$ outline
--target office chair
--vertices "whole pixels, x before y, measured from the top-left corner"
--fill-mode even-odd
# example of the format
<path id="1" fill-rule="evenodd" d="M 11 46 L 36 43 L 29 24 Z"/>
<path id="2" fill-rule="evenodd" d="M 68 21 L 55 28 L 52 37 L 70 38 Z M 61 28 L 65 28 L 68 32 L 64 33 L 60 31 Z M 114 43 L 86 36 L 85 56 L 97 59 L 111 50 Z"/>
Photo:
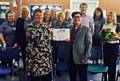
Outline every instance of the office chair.
<path id="1" fill-rule="evenodd" d="M 101 55 L 99 55 L 95 53 L 96 51 L 94 51 L 94 49 L 98 49 L 98 47 L 94 46 L 92 47 L 92 50 L 91 50 L 91 56 L 89 57 L 89 60 L 92 60 L 94 62 L 88 64 L 88 67 L 87 70 L 89 72 L 93 74 L 102 73 L 102 81 L 104 81 L 105 78 L 105 73 L 107 73 L 108 72 L 108 67 L 106 66 L 102 63 L 102 57 L 104 56 L 101 54 Z M 101 60 L 101 63 L 98 62 L 99 59 Z M 101 50 L 102 51 L 102 50 Z M 94 52 L 94 53 L 93 53 Z M 102 53 L 102 52 L 101 52 Z"/>
<path id="2" fill-rule="evenodd" d="M 18 68 L 18 66 L 15 66 L 15 62 L 19 62 L 20 55 L 18 54 L 20 54 L 20 50 L 16 48 L 8 48 L 10 47 L 6 48 L 6 50 L 4 51 L 0 50 L 0 62 L 1 60 L 0 67 L 0 76 L 12 75 L 12 81 L 14 80 L 14 73 Z M 19 66 L 19 63 L 18 64 Z"/>

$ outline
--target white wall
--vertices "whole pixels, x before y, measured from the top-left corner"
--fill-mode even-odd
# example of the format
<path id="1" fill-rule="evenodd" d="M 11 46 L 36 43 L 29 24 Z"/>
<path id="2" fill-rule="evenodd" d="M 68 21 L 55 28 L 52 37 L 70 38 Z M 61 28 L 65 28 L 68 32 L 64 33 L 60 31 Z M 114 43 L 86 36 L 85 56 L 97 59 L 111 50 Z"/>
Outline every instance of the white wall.
<path id="1" fill-rule="evenodd" d="M 93 15 L 95 8 L 99 6 L 99 0 L 70 0 L 70 10 L 71 12 L 76 11 L 80 11 L 79 7 L 82 2 L 86 2 L 88 5 L 87 14 L 91 16 L 93 16 Z"/>

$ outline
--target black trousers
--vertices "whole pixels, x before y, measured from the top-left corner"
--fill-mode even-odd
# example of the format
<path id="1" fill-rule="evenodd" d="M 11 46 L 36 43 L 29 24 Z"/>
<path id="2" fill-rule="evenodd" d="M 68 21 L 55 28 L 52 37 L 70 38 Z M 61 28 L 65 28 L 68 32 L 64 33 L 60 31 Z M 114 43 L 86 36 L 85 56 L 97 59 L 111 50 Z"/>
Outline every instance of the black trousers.
<path id="1" fill-rule="evenodd" d="M 24 70 L 24 74 L 26 70 L 26 60 L 25 62 L 26 58 L 26 44 L 21 44 L 20 46 L 22 55 L 23 64 Z"/>
<path id="2" fill-rule="evenodd" d="M 77 81 L 77 73 L 79 76 L 80 81 L 87 81 L 87 64 L 80 64 L 68 63 L 69 71 L 69 73 L 70 81 Z"/>
<path id="3" fill-rule="evenodd" d="M 117 56 L 119 45 L 118 43 L 113 44 L 109 43 L 105 43 L 107 44 L 104 44 L 103 49 L 104 63 L 107 67 L 108 65 L 108 81 L 115 81 L 116 73 L 116 64 Z M 107 81 L 107 74 L 105 74 L 105 81 Z"/>
<path id="4" fill-rule="evenodd" d="M 50 72 L 49 74 L 41 76 L 34 76 L 36 77 L 32 76 L 28 76 L 27 81 L 52 81 L 52 77 Z"/>

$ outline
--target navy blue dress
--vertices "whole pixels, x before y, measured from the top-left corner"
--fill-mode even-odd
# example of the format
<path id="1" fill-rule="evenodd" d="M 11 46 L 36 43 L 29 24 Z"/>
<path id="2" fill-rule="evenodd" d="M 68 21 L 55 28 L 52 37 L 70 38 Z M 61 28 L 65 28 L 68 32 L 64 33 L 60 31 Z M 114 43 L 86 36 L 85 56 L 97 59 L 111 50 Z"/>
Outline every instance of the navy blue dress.
<path id="1" fill-rule="evenodd" d="M 102 42 L 101 33 L 104 22 L 105 24 L 105 19 L 103 18 L 101 19 L 94 19 L 95 27 L 93 38 L 93 42 L 91 51 L 91 55 L 90 59 L 95 59 L 93 60 L 101 59 L 103 54 L 102 53 Z"/>

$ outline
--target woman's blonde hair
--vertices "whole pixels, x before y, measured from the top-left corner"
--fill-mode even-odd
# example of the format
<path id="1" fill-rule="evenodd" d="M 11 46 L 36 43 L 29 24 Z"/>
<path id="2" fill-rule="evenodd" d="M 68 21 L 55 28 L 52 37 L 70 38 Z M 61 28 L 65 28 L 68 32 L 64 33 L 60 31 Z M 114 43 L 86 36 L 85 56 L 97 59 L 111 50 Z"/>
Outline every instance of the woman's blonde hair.
<path id="1" fill-rule="evenodd" d="M 65 8 L 64 13 L 69 12 L 70 12 L 70 9 L 66 9 Z"/>
<path id="2" fill-rule="evenodd" d="M 22 10 L 25 9 L 26 9 L 26 10 L 28 13 L 28 17 L 30 17 L 30 11 L 28 7 L 29 6 L 22 6 L 21 9 L 21 17 L 22 15 Z"/>
<path id="3" fill-rule="evenodd" d="M 106 15 L 109 16 L 107 15 L 112 15 L 113 19 L 113 25 L 116 25 L 117 23 L 117 17 L 115 12 L 113 11 L 108 11 L 110 12 Z M 106 18 L 106 24 L 108 24 L 108 20 Z"/>
<path id="4" fill-rule="evenodd" d="M 57 19 L 59 15 L 62 14 L 65 19 L 65 15 L 63 11 L 59 11 L 61 12 L 58 12 L 57 17 Z"/>
<path id="5" fill-rule="evenodd" d="M 51 9 L 51 13 L 56 13 L 56 10 L 55 9 Z"/>

